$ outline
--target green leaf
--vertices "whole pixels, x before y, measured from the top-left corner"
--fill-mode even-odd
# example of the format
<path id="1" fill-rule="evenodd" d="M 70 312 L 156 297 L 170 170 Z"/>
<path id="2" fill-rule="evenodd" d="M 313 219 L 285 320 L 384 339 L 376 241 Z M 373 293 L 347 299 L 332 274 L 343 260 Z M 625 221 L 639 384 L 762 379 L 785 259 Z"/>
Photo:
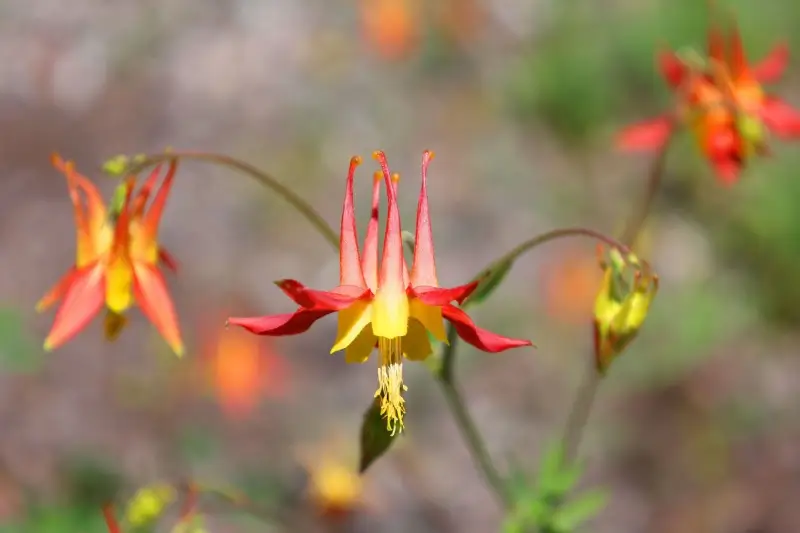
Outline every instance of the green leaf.
<path id="1" fill-rule="evenodd" d="M 505 278 L 510 271 L 513 264 L 513 260 L 508 260 L 492 266 L 478 277 L 479 282 L 476 288 L 470 296 L 466 299 L 462 305 L 463 307 L 469 304 L 473 304 L 480 303 L 487 299 L 497 288 Z"/>
<path id="2" fill-rule="evenodd" d="M 127 156 L 122 154 L 113 157 L 104 162 L 102 166 L 102 171 L 112 177 L 120 177 L 125 174 L 128 168 L 129 168 L 130 160 Z"/>
<path id="3" fill-rule="evenodd" d="M 361 443 L 359 472 L 364 473 L 370 465 L 385 453 L 400 434 L 396 433 L 394 436 L 387 430 L 386 423 L 381 414 L 380 409 L 380 404 L 377 397 L 364 414 L 361 430 Z"/>
<path id="4" fill-rule="evenodd" d="M 608 494 L 604 491 L 599 489 L 586 492 L 576 499 L 564 505 L 557 510 L 553 520 L 553 524 L 556 530 L 562 532 L 567 533 L 573 531 L 582 524 L 595 516 L 604 508 L 608 501 Z"/>

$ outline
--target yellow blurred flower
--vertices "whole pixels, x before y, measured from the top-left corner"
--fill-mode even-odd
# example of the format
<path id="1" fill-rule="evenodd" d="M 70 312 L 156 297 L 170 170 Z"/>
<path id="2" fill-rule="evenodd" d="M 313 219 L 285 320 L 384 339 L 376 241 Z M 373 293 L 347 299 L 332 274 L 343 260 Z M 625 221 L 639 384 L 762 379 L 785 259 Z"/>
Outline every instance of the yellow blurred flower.
<path id="1" fill-rule="evenodd" d="M 641 260 L 632 252 L 624 256 L 617 247 L 607 251 L 599 245 L 598 252 L 600 265 L 604 273 L 601 287 L 595 302 L 594 321 L 595 352 L 597 369 L 601 374 L 605 373 L 610 365 L 637 335 L 648 313 L 650 305 L 658 290 L 658 277 L 646 262 Z"/>
<path id="2" fill-rule="evenodd" d="M 163 514 L 167 507 L 175 501 L 177 497 L 177 491 L 171 485 L 164 483 L 159 483 L 140 488 L 129 501 L 126 507 L 124 515 L 125 521 L 128 525 L 137 528 L 151 524 L 155 521 Z"/>
<path id="3" fill-rule="evenodd" d="M 345 440 L 341 438 L 329 438 L 321 444 L 311 447 L 301 448 L 298 454 L 300 463 L 304 466 L 308 475 L 307 495 L 316 509 L 324 518 L 332 520 L 342 519 L 363 506 L 365 493 L 362 478 L 358 473 L 354 461 L 347 461 L 352 458 L 345 452 Z"/>

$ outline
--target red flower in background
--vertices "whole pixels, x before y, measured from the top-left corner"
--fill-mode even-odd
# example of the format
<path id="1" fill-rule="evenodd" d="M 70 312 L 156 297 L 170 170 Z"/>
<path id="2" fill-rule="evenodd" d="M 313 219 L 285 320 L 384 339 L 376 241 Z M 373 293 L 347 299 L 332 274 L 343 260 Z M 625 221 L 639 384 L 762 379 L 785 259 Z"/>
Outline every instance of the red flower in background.
<path id="1" fill-rule="evenodd" d="M 361 0 L 361 11 L 362 29 L 366 42 L 373 47 L 385 59 L 394 60 L 404 58 L 418 46 L 419 32 L 418 17 L 412 4 L 413 0 Z"/>
<path id="2" fill-rule="evenodd" d="M 628 127 L 619 135 L 618 146 L 625 150 L 657 150 L 662 148 L 672 134 L 676 123 L 683 123 L 692 131 L 698 147 L 711 164 L 722 183 L 728 185 L 737 181 L 740 171 L 752 156 L 768 154 L 766 130 L 778 137 L 791 139 L 800 137 L 800 113 L 779 98 L 765 92 L 762 84 L 775 81 L 781 76 L 788 62 L 788 49 L 785 44 L 779 44 L 758 64 L 751 66 L 747 61 L 738 27 L 734 24 L 730 31 L 727 46 L 723 33 L 713 24 L 708 32 L 708 60 L 702 65 L 691 65 L 684 61 L 673 51 L 662 52 L 658 57 L 661 74 L 677 95 L 676 110 L 658 118 Z"/>

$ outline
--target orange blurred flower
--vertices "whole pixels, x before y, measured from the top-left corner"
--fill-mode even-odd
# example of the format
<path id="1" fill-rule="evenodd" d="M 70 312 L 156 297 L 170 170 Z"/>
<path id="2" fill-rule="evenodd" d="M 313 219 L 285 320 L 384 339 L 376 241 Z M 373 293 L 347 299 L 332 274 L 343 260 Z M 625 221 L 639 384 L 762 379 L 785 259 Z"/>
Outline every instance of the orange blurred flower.
<path id="1" fill-rule="evenodd" d="M 160 174 L 160 166 L 153 171 L 136 196 L 131 198 L 136 179 L 130 177 L 118 191 L 121 195 L 107 208 L 94 184 L 75 170 L 74 164 L 54 154 L 51 159 L 55 167 L 65 174 L 73 207 L 77 233 L 76 261 L 66 274 L 37 304 L 37 311 L 41 312 L 61 300 L 52 328 L 44 343 L 45 351 L 54 349 L 76 336 L 105 305 L 107 310 L 104 335 L 110 340 L 116 338 L 126 323 L 124 313 L 136 303 L 179 357 L 184 350 L 174 307 L 158 263 L 163 263 L 174 272 L 177 264 L 168 253 L 159 247 L 157 237 L 158 227 L 178 164 L 173 161 L 149 209 L 145 213 L 145 205 Z"/>
<path id="2" fill-rule="evenodd" d="M 418 16 L 414 0 L 361 0 L 361 19 L 363 36 L 367 43 L 377 51 L 384 59 L 393 60 L 404 58 L 418 45 L 419 37 L 418 25 L 416 23 Z"/>
<path id="3" fill-rule="evenodd" d="M 597 268 L 597 263 L 595 254 L 576 248 L 565 251 L 544 267 L 541 277 L 541 281 L 544 293 L 544 300 L 547 313 L 558 320 L 572 324 L 584 323 L 591 315 L 595 297 L 602 281 L 603 274 Z"/>
<path id="4" fill-rule="evenodd" d="M 218 326 L 206 329 L 212 332 L 204 346 L 201 358 L 207 380 L 225 413 L 232 418 L 240 418 L 249 415 L 262 397 L 279 397 L 284 395 L 288 389 L 289 365 L 273 346 L 270 339 L 261 339 L 237 328 L 231 329 Z M 222 324 L 224 319 L 213 321 L 215 325 Z"/>

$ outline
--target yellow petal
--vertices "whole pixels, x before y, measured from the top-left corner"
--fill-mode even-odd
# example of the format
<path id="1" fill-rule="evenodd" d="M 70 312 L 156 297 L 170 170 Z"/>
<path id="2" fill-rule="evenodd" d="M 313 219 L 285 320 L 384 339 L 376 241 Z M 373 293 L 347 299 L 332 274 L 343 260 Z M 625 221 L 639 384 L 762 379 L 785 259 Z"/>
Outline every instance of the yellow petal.
<path id="1" fill-rule="evenodd" d="M 408 330 L 409 312 L 409 299 L 404 290 L 385 290 L 380 287 L 373 301 L 373 309 L 372 324 L 373 332 L 376 336 L 388 339 L 392 339 L 405 336 Z"/>
<path id="2" fill-rule="evenodd" d="M 427 305 L 416 299 L 412 299 L 410 303 L 410 314 L 411 318 L 415 319 L 439 341 L 447 343 L 447 339 L 441 307 Z M 409 335 L 412 333 L 409 329 Z"/>
<path id="3" fill-rule="evenodd" d="M 123 258 L 116 258 L 108 266 L 106 272 L 106 304 L 109 309 L 117 314 L 121 314 L 131 306 L 133 301 L 132 289 L 133 279 L 133 270 L 130 262 Z"/>
<path id="4" fill-rule="evenodd" d="M 338 312 L 337 336 L 330 353 L 334 353 L 343 349 L 352 344 L 372 319 L 372 302 L 366 301 L 356 301 L 350 307 Z"/>
<path id="5" fill-rule="evenodd" d="M 368 324 L 359 334 L 355 339 L 345 350 L 345 359 L 347 363 L 364 363 L 369 357 L 376 344 L 377 340 L 372 331 L 372 327 Z"/>
<path id="6" fill-rule="evenodd" d="M 425 327 L 417 320 L 409 320 L 408 332 L 402 341 L 402 348 L 404 356 L 410 360 L 415 361 L 422 361 L 432 354 L 432 348 Z"/>

